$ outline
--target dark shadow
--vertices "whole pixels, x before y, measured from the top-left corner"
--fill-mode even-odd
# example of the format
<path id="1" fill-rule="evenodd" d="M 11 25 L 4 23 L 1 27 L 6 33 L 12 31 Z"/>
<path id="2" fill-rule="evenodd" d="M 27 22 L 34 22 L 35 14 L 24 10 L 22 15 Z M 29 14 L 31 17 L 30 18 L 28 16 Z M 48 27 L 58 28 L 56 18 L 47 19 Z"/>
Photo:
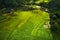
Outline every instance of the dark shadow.
<path id="1" fill-rule="evenodd" d="M 50 28 L 53 38 L 53 40 L 60 40 L 60 5 L 56 4 L 55 1 L 51 1 L 48 3 L 43 2 L 38 5 L 42 7 L 41 11 L 42 10 L 48 12 L 50 15 L 50 20 L 51 28 Z M 47 10 L 48 11 L 45 10 L 46 8 Z"/>

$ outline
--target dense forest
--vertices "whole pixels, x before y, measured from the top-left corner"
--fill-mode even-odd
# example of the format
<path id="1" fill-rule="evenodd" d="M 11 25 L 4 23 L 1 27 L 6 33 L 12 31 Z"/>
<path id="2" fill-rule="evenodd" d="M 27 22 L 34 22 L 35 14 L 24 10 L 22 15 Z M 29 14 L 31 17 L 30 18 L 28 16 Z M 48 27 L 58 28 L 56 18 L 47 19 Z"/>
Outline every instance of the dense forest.
<path id="1" fill-rule="evenodd" d="M 60 0 L 0 0 L 0 40 L 59 40 L 60 39 L 60 35 L 59 37 L 60 33 Z"/>

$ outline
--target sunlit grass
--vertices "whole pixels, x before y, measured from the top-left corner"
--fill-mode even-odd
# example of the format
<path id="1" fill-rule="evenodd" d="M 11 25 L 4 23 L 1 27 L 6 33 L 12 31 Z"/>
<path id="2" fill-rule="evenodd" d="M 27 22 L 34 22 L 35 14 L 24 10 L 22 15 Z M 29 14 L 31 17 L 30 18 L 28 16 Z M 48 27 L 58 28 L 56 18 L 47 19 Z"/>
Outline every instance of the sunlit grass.
<path id="1" fill-rule="evenodd" d="M 46 2 L 47 3 L 51 1 L 52 0 L 38 0 L 34 3 L 38 4 L 42 2 Z"/>
<path id="2" fill-rule="evenodd" d="M 49 34 L 51 34 L 49 33 L 50 31 L 46 31 L 50 29 L 46 29 L 43 26 L 48 21 L 45 21 L 48 20 L 49 21 L 49 14 L 48 13 L 40 10 L 32 10 L 32 11 L 15 11 L 14 13 L 16 14 L 16 16 L 13 16 L 13 18 L 10 18 L 10 19 L 0 23 L 1 26 L 0 27 L 1 27 L 1 30 L 0 31 L 2 31 L 1 35 L 6 35 L 4 36 L 4 39 L 7 39 L 7 40 L 14 40 L 15 38 L 17 38 L 17 40 L 20 40 L 21 39 L 21 40 L 25 40 L 23 39 L 25 37 L 25 39 L 27 39 L 27 37 L 29 37 L 29 39 L 28 40 L 30 39 L 33 40 L 34 36 L 36 36 L 36 38 L 39 36 L 39 37 L 41 37 L 41 38 L 45 38 L 43 35 L 46 35 L 46 38 L 48 38 L 49 39 Z M 39 33 L 39 32 L 43 32 L 43 33 Z M 5 33 L 5 34 L 2 34 Z M 46 34 L 43 34 L 46 33 Z M 3 38 L 3 37 L 0 37 Z M 39 31 L 39 30 L 41 30 Z M 4 31 L 6 31 L 4 32 Z M 31 37 L 33 37 L 31 38 Z M 45 30 L 45 31 L 44 30 Z M 2 39 L 3 40 L 3 39 Z M 38 39 L 37 40 L 38 40 Z M 39 40 L 40 40 L 40 39 Z"/>

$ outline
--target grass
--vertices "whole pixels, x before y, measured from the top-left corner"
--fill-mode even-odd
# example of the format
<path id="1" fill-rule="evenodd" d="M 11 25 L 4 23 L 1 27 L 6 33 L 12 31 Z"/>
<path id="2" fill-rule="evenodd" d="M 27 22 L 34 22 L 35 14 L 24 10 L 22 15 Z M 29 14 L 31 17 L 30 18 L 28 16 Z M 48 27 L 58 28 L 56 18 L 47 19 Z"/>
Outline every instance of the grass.
<path id="1" fill-rule="evenodd" d="M 52 34 L 51 34 L 49 29 L 48 28 L 44 28 L 43 25 L 47 22 L 49 21 L 49 14 L 40 10 L 26 11 L 22 11 L 18 10 L 20 11 L 13 12 L 17 14 L 17 16 L 14 16 L 9 19 L 9 21 L 7 18 L 7 20 L 3 22 L 3 20 L 0 24 L 0 40 L 52 40 Z"/>

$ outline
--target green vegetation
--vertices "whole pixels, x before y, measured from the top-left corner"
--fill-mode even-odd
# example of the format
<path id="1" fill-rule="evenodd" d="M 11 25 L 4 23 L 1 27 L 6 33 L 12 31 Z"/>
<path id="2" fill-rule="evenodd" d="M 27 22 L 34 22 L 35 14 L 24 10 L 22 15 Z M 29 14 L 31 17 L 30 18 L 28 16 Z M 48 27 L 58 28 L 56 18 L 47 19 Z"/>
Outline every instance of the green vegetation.
<path id="1" fill-rule="evenodd" d="M 38 36 L 39 40 L 40 40 L 40 38 L 39 37 L 41 37 L 41 39 L 46 39 L 46 40 L 49 39 L 50 40 L 51 39 L 51 36 L 50 36 L 50 30 L 43 27 L 43 26 L 46 22 L 49 21 L 49 16 L 48 16 L 49 14 L 40 10 L 33 10 L 33 11 L 21 11 L 20 9 L 19 11 L 13 12 L 18 15 L 17 16 L 9 17 L 8 20 L 3 21 L 0 23 L 0 31 L 1 31 L 0 38 L 1 40 L 32 40 L 36 38 L 36 40 L 38 40 L 37 38 Z M 46 38 L 43 35 L 46 35 Z M 39 33 L 42 32 L 42 33 Z M 43 13 L 42 12 L 43 12 Z M 41 30 L 42 30 L 42 31 Z M 45 31 L 46 30 L 46 31 Z M 47 34 L 46 34 L 47 33 Z M 20 38 L 21 37 L 21 38 Z M 4 38 L 4 39 L 3 39 Z"/>
<path id="2" fill-rule="evenodd" d="M 60 35 L 59 37 L 60 33 L 60 9 L 59 0 L 0 0 L 0 40 L 59 40 L 60 39 Z"/>

